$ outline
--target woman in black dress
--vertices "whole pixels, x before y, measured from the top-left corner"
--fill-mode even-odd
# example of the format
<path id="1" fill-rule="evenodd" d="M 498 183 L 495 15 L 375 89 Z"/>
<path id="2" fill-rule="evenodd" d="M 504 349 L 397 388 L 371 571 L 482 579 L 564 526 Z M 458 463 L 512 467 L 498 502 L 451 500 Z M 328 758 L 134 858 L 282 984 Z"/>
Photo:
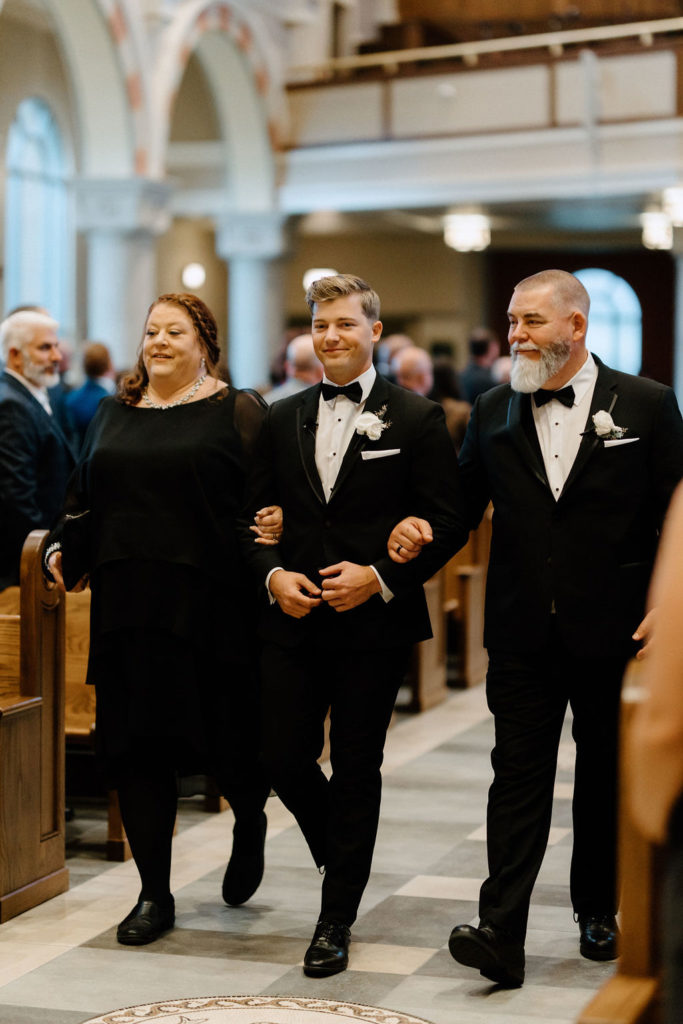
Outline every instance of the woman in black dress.
<path id="1" fill-rule="evenodd" d="M 96 737 L 109 783 L 117 790 L 123 822 L 142 882 L 138 904 L 118 927 L 118 942 L 139 945 L 152 941 L 174 924 L 174 901 L 170 891 L 171 842 L 176 811 L 178 775 L 211 774 L 234 811 L 233 850 L 223 881 L 223 898 L 232 906 L 247 901 L 262 880 L 266 818 L 263 809 L 270 789 L 258 757 L 258 689 L 254 671 L 253 621 L 256 597 L 242 564 L 233 524 L 242 502 L 248 457 L 261 425 L 264 409 L 256 396 L 227 387 L 215 374 L 220 354 L 215 319 L 203 302 L 191 294 L 162 295 L 149 309 L 137 366 L 122 382 L 117 397 L 103 400 L 89 429 L 80 461 L 70 483 L 64 518 L 50 538 L 46 565 L 59 586 L 72 574 L 69 564 L 86 535 L 92 600 L 88 680 L 97 686 Z M 264 509 L 259 542 L 268 543 L 267 529 L 279 533 L 278 515 Z"/>

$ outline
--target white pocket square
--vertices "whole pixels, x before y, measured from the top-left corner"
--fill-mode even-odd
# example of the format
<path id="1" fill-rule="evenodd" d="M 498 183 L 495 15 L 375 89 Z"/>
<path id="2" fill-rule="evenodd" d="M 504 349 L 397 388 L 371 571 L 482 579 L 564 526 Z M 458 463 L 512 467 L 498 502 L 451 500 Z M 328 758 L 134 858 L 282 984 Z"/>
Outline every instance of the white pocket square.
<path id="1" fill-rule="evenodd" d="M 370 450 L 364 450 L 360 453 L 363 460 L 367 460 L 383 458 L 399 454 L 401 450 L 399 448 L 395 449 L 379 450 L 374 451 Z"/>
<path id="2" fill-rule="evenodd" d="M 604 441 L 604 447 L 610 447 L 628 444 L 633 443 L 641 439 L 638 437 L 631 438 L 627 438 L 607 440 Z"/>

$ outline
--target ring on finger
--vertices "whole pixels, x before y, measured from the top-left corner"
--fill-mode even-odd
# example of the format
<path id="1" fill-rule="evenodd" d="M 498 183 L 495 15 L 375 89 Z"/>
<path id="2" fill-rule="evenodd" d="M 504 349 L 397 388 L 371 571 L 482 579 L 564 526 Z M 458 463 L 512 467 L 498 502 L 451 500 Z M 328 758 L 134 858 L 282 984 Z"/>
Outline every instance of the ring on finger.
<path id="1" fill-rule="evenodd" d="M 398 544 L 396 551 L 397 555 L 398 554 L 400 553 L 402 549 L 402 545 L 400 544 Z"/>

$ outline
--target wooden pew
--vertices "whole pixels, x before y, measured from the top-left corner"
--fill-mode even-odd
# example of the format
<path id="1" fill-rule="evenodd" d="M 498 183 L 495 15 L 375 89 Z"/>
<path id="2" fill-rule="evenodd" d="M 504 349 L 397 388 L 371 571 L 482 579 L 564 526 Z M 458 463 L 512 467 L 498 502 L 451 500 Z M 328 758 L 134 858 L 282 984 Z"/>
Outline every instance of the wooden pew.
<path id="1" fill-rule="evenodd" d="M 620 772 L 621 793 L 619 815 L 618 861 L 621 904 L 620 916 L 621 938 L 617 973 L 604 984 L 580 1015 L 577 1024 L 655 1024 L 659 1019 L 658 1007 L 659 993 L 660 953 L 658 941 L 659 923 L 660 881 L 663 863 L 663 849 L 652 843 L 641 834 L 631 819 L 628 806 L 626 755 L 622 753 Z M 641 664 L 633 660 L 627 670 L 622 691 L 621 728 L 621 751 L 626 751 L 625 739 L 636 705 L 642 697 L 638 679 Z"/>
<path id="2" fill-rule="evenodd" d="M 488 659 L 483 643 L 484 600 L 491 532 L 491 510 L 489 508 L 477 530 L 472 532 L 466 544 L 448 563 L 445 567 L 425 584 L 425 591 L 433 632 L 432 638 L 415 645 L 406 683 L 411 696 L 404 709 L 418 713 L 440 703 L 447 696 L 449 640 L 449 632 L 457 635 L 458 680 L 461 685 L 470 686 L 480 683 L 486 674 Z"/>
<path id="3" fill-rule="evenodd" d="M 468 542 L 449 562 L 445 568 L 444 608 L 454 627 L 453 632 L 457 638 L 456 652 L 458 668 L 457 683 L 467 687 L 479 684 L 485 677 L 488 664 L 488 656 L 483 644 L 485 589 L 491 538 L 492 510 L 490 506 L 477 529 L 471 532 Z"/>
<path id="4" fill-rule="evenodd" d="M 20 568 L 21 590 L 19 614 L 0 614 L 0 923 L 68 889 L 68 871 L 65 866 L 64 729 L 64 604 L 57 589 L 47 590 L 40 565 L 47 531 L 32 531 L 24 546 Z"/>
<path id="5" fill-rule="evenodd" d="M 404 709 L 413 712 L 419 712 L 434 706 L 444 700 L 447 695 L 447 661 L 446 620 L 444 614 L 444 599 L 445 573 L 443 569 L 424 585 L 433 634 L 433 638 L 415 644 L 406 680 L 410 698 Z"/>

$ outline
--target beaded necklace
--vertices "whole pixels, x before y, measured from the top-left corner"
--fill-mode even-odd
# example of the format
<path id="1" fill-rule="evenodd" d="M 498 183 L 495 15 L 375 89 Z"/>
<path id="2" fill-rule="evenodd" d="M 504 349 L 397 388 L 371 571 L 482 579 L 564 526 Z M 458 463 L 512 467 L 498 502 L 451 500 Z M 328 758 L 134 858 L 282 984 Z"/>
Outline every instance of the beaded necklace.
<path id="1" fill-rule="evenodd" d="M 149 407 L 155 409 L 164 410 L 179 406 L 189 401 L 199 389 L 206 379 L 206 374 L 202 374 L 195 382 L 186 394 L 182 397 L 173 402 L 165 404 L 155 403 L 150 397 L 148 391 L 148 387 L 146 387 L 142 394 L 142 398 Z"/>

